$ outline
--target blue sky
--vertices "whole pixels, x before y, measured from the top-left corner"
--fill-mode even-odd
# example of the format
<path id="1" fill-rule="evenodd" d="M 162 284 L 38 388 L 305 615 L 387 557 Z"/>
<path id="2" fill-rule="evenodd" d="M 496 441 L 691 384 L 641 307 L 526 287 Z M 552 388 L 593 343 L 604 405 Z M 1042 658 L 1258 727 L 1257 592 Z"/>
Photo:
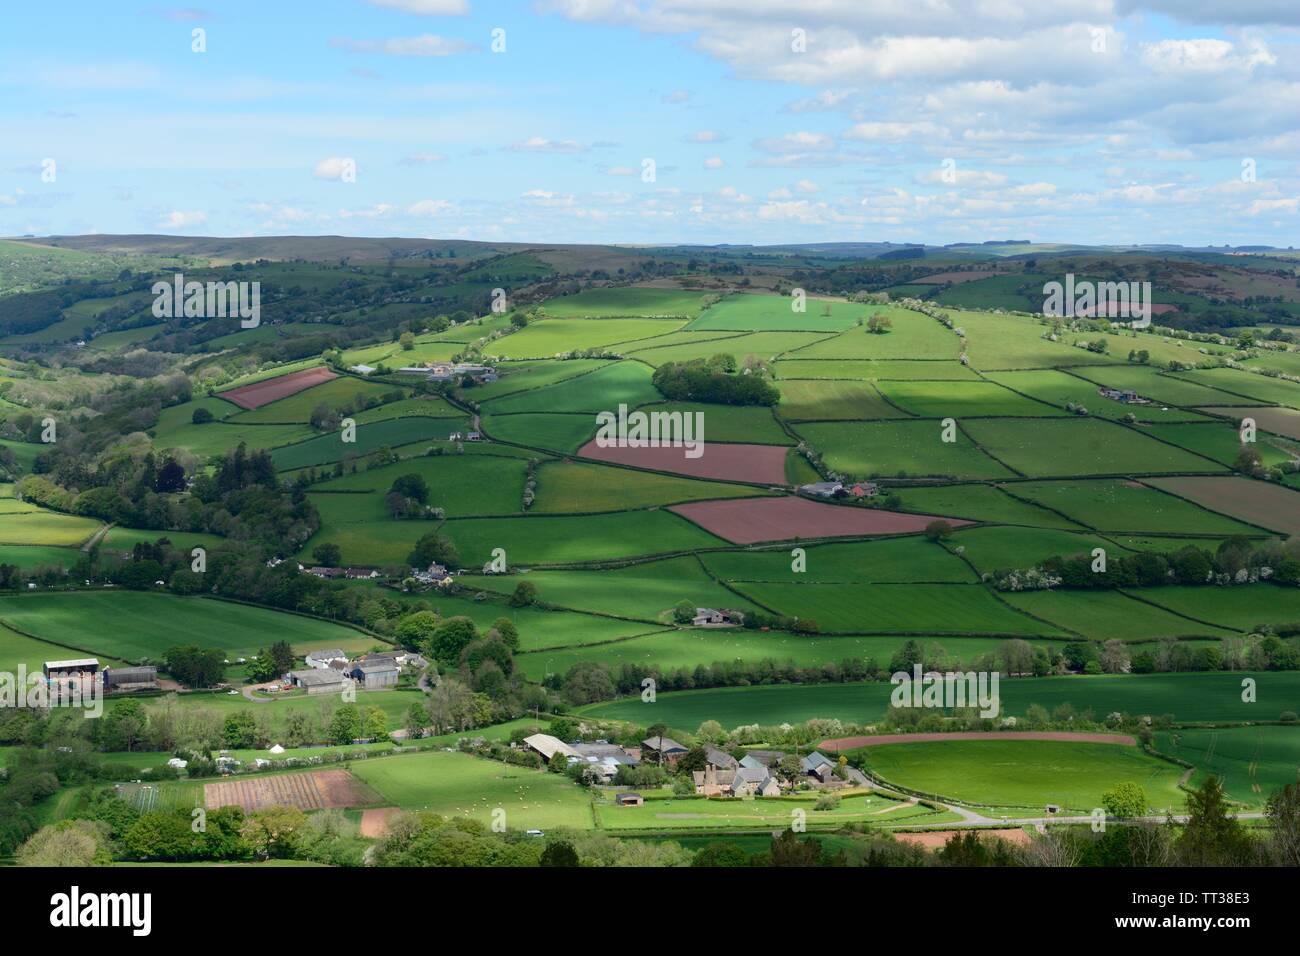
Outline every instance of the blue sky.
<path id="1" fill-rule="evenodd" d="M 1087 243 L 1296 244 L 1300 216 L 1300 5 L 1290 0 L 929 0 L 548 0 L 486 3 L 481 0 L 232 0 L 195 7 L 52 1 L 8 5 L 0 49 L 0 235 L 163 232 L 184 235 L 346 234 L 556 242 L 664 242 L 965 241 L 1008 238 Z M 194 29 L 204 30 L 207 52 L 192 52 Z M 504 30 L 504 52 L 492 52 L 495 29 Z"/>

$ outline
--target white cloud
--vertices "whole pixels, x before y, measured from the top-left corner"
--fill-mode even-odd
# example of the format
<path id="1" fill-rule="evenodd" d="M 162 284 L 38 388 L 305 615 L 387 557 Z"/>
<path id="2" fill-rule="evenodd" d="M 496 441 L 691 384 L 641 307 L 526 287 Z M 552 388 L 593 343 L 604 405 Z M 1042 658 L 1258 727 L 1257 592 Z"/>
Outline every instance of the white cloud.
<path id="1" fill-rule="evenodd" d="M 584 152 L 588 147 L 574 140 L 552 140 L 542 137 L 534 136 L 526 140 L 507 146 L 506 149 L 517 152 L 552 153 L 567 154 Z"/>
<path id="2" fill-rule="evenodd" d="M 202 225 L 207 222 L 207 215 L 200 211 L 184 211 L 176 210 L 163 215 L 156 224 L 157 229 L 179 229 Z"/>
<path id="3" fill-rule="evenodd" d="M 352 52 L 407 57 L 444 57 L 476 50 L 475 45 L 463 40 L 431 34 L 423 34 L 415 37 L 395 37 L 380 39 L 335 38 L 330 41 L 332 46 Z"/>
<path id="4" fill-rule="evenodd" d="M 424 199 L 413 204 L 406 210 L 409 215 L 425 217 L 436 217 L 453 211 L 454 207 L 449 201 L 443 200 Z"/>
<path id="5" fill-rule="evenodd" d="M 467 0 L 367 0 L 371 5 L 417 15 L 466 15 L 470 9 Z"/>
<path id="6" fill-rule="evenodd" d="M 318 162 L 314 169 L 313 174 L 316 179 L 339 181 L 347 174 L 356 175 L 356 164 L 354 159 L 345 157 L 328 157 Z"/>
<path id="7" fill-rule="evenodd" d="M 705 159 L 703 166 L 708 169 L 722 169 L 725 165 L 725 161 L 720 157 L 715 156 Z"/>
<path id="8" fill-rule="evenodd" d="M 447 158 L 445 155 L 437 153 L 416 153 L 405 156 L 400 162 L 401 165 L 429 165 L 444 162 Z"/>

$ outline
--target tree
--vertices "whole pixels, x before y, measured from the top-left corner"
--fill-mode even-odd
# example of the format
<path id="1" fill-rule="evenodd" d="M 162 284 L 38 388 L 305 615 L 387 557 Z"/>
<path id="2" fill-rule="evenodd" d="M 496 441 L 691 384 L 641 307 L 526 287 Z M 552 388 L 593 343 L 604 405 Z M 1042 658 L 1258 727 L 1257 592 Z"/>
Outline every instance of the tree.
<path id="1" fill-rule="evenodd" d="M 292 647 L 287 641 L 281 640 L 272 644 L 269 654 L 275 668 L 275 674 L 285 674 L 294 668 L 295 656 Z"/>
<path id="2" fill-rule="evenodd" d="M 97 821 L 68 819 L 43 827 L 32 836 L 17 850 L 17 862 L 23 866 L 54 867 L 82 867 L 107 865 L 112 862 L 108 849 L 109 837 L 107 824 Z"/>
<path id="3" fill-rule="evenodd" d="M 432 530 L 421 537 L 408 557 L 408 562 L 412 567 L 423 568 L 435 562 L 450 569 L 459 567 L 458 553 L 453 542 L 448 538 Z"/>
<path id="4" fill-rule="evenodd" d="M 925 537 L 932 542 L 940 542 L 949 538 L 953 532 L 953 528 L 951 524 L 944 520 L 936 520 L 927 524 L 924 531 Z"/>
<path id="5" fill-rule="evenodd" d="M 892 322 L 887 315 L 879 314 L 874 314 L 869 319 L 867 325 L 869 333 L 876 334 L 886 334 L 892 327 Z"/>
<path id="6" fill-rule="evenodd" d="M 695 605 L 691 602 L 687 600 L 682 600 L 677 603 L 674 608 L 673 615 L 674 621 L 679 624 L 687 624 L 693 622 L 695 615 Z"/>
<path id="7" fill-rule="evenodd" d="M 537 589 L 536 585 L 528 581 L 521 581 L 516 587 L 509 600 L 510 606 L 519 607 L 524 607 L 529 606 L 535 603 L 537 598 Z"/>
<path id="8" fill-rule="evenodd" d="M 191 419 L 192 423 L 198 425 L 209 423 L 214 420 L 214 415 L 210 410 L 201 406 L 195 408 L 192 414 Z"/>
<path id="9" fill-rule="evenodd" d="M 1101 801 L 1102 806 L 1110 816 L 1120 819 L 1129 819 L 1145 815 L 1148 806 L 1146 796 L 1141 786 L 1132 782 L 1122 782 L 1102 794 Z"/>
<path id="10" fill-rule="evenodd" d="M 724 841 L 716 841 L 708 844 L 695 854 L 691 862 L 691 867 L 743 867 L 749 865 L 749 856 L 743 848 L 734 842 Z"/>
<path id="11" fill-rule="evenodd" d="M 435 630 L 427 648 L 430 655 L 439 662 L 453 665 L 458 662 L 462 650 L 479 637 L 477 629 L 472 619 L 466 616 L 460 615 L 443 620 Z"/>
<path id="12" fill-rule="evenodd" d="M 571 842 L 560 840 L 549 842 L 543 851 L 538 866 L 547 867 L 576 867 L 580 865 L 579 857 Z"/>
<path id="13" fill-rule="evenodd" d="M 1266 814 L 1270 824 L 1268 845 L 1270 857 L 1274 865 L 1295 867 L 1300 865 L 1300 785 L 1288 784 L 1281 790 L 1276 792 L 1269 798 L 1266 808 Z"/>
<path id="14" fill-rule="evenodd" d="M 332 742 L 339 745 L 349 744 L 353 741 L 362 737 L 364 730 L 362 718 L 359 710 L 355 704 L 346 704 L 336 711 L 329 725 L 329 736 Z"/>
<path id="15" fill-rule="evenodd" d="M 491 624 L 491 630 L 496 631 L 508 647 L 513 651 L 517 651 L 520 645 L 520 638 L 518 630 L 513 621 L 505 617 L 500 617 Z"/>
<path id="16" fill-rule="evenodd" d="M 1178 842 L 1179 852 L 1186 864 L 1196 866 L 1233 866 L 1245 864 L 1249 856 L 1250 838 L 1238 820 L 1230 814 L 1221 779 L 1211 775 L 1201 787 L 1190 792 L 1186 799 L 1188 817 Z"/>
<path id="17" fill-rule="evenodd" d="M 425 610 L 412 613 L 400 619 L 393 632 L 395 637 L 405 646 L 412 649 L 427 649 L 442 620 L 434 612 Z"/>
<path id="18" fill-rule="evenodd" d="M 244 821 L 240 834 L 260 859 L 290 857 L 298 841 L 300 832 L 307 826 L 307 818 L 299 809 L 285 806 L 274 806 L 253 814 Z"/>
<path id="19" fill-rule="evenodd" d="M 415 341 L 415 337 L 410 331 L 401 333 L 399 337 L 399 343 L 402 350 L 406 351 L 410 351 L 414 349 Z"/>
<path id="20" fill-rule="evenodd" d="M 183 490 L 185 485 L 185 469 L 173 459 L 168 458 L 158 472 L 155 482 L 155 490 L 161 493 L 177 492 Z"/>
<path id="21" fill-rule="evenodd" d="M 312 555 L 321 567 L 337 567 L 341 559 L 341 548 L 335 543 L 322 543 L 313 548 Z"/>
<path id="22" fill-rule="evenodd" d="M 423 477 L 416 473 L 409 473 L 400 476 L 394 480 L 390 488 L 390 493 L 396 493 L 423 504 L 428 502 L 430 491 L 427 483 Z"/>

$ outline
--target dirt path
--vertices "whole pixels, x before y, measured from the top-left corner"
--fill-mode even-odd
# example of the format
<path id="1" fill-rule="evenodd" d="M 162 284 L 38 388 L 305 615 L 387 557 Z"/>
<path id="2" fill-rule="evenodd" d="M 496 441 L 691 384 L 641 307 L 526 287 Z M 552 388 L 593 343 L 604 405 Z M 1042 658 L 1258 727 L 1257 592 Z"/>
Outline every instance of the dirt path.
<path id="1" fill-rule="evenodd" d="M 1012 731 L 996 732 L 969 732 L 890 734 L 837 738 L 823 741 L 817 746 L 821 749 L 836 751 L 895 744 L 972 740 L 977 741 L 1000 740 L 1027 740 L 1109 744 L 1127 746 L 1137 746 L 1137 741 L 1133 736 L 1121 734 L 1093 733 Z"/>

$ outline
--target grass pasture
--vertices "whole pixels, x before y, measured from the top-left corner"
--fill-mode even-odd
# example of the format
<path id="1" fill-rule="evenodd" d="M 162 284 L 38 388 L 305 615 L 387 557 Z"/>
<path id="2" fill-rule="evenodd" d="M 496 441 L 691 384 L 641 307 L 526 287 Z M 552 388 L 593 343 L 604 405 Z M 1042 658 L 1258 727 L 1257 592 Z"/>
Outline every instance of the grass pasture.
<path id="1" fill-rule="evenodd" d="M 383 803 L 409 811 L 430 811 L 444 816 L 473 818 L 487 826 L 491 824 L 494 810 L 504 808 L 509 831 L 563 827 L 587 829 L 593 825 L 589 794 L 564 776 L 510 765 L 463 754 L 434 751 L 354 763 L 351 772 L 381 795 Z"/>
<path id="2" fill-rule="evenodd" d="M 484 415 L 480 425 L 488 436 L 503 441 L 565 454 L 574 453 L 593 437 L 598 427 L 594 414 L 521 413 L 505 415 L 489 414 Z"/>
<path id="3" fill-rule="evenodd" d="M 1233 631 L 1191 620 L 1117 591 L 1102 590 L 1092 591 L 1055 590 L 1008 593 L 1001 595 L 1008 603 L 1028 613 L 1098 641 L 1114 639 L 1130 642 L 1145 642 L 1171 637 L 1205 637 L 1218 638 L 1230 636 Z"/>
<path id="4" fill-rule="evenodd" d="M 755 602 L 796 618 L 815 620 L 822 633 L 865 634 L 910 633 L 941 634 L 1061 636 L 1061 629 L 1010 610 L 982 586 L 947 584 L 825 584 L 766 582 L 733 584 L 734 588 Z"/>
<path id="5" fill-rule="evenodd" d="M 378 641 L 350 628 L 304 616 L 207 598 L 182 598 L 170 594 L 114 590 L 28 594 L 0 597 L 0 621 L 15 630 L 97 655 L 133 661 L 160 660 L 167 649 L 182 643 L 224 650 L 230 657 L 251 655 L 279 638 L 290 642 L 299 653 L 315 648 L 370 646 Z"/>
<path id="6" fill-rule="evenodd" d="M 805 549 L 806 570 L 797 573 L 792 570 L 791 548 L 718 552 L 700 556 L 709 573 L 724 581 L 735 582 L 817 583 L 822 584 L 853 583 L 973 583 L 976 579 L 974 572 L 960 559 L 945 549 L 917 537 L 817 545 Z"/>
<path id="7" fill-rule="evenodd" d="M 838 332 L 853 328 L 860 318 L 864 323 L 878 306 L 836 300 L 808 298 L 804 302 L 804 312 L 794 312 L 794 299 L 784 296 L 741 293 L 729 296 L 705 310 L 686 327 L 691 331 L 793 331 Z"/>
<path id="8" fill-rule="evenodd" d="M 1219 776 L 1230 799 L 1251 806 L 1263 805 L 1276 790 L 1300 780 L 1300 727 L 1273 726 L 1207 729 L 1190 728 L 1157 732 L 1154 746 L 1158 751 L 1194 764 L 1197 771 L 1189 783 L 1197 787 L 1211 774 Z"/>
<path id="9" fill-rule="evenodd" d="M 1184 799 L 1176 786 L 1182 770 L 1170 763 L 1147 756 L 1136 748 L 1111 744 L 1051 741 L 997 740 L 995 734 L 988 740 L 939 741 L 871 747 L 867 751 L 867 767 L 885 780 L 915 790 L 947 796 L 962 803 L 1020 808 L 1042 807 L 1050 803 L 1084 815 L 1101 805 L 1102 794 L 1122 782 L 1133 782 L 1143 787 L 1151 811 L 1182 810 Z"/>
<path id="10" fill-rule="evenodd" d="M 781 380 L 778 384 L 782 395 L 778 413 L 788 421 L 888 419 L 908 417 L 908 413 L 890 404 L 871 383 L 864 382 L 829 380 Z"/>
<path id="11" fill-rule="evenodd" d="M 630 408 L 661 400 L 662 396 L 651 383 L 652 371 L 640 362 L 625 361 L 604 366 L 538 390 L 521 392 L 488 401 L 482 405 L 484 413 L 496 415 L 544 410 L 549 413 L 584 412 L 594 414 L 606 410 L 616 412 L 620 404 L 627 404 Z"/>
<path id="12" fill-rule="evenodd" d="M 904 420 L 885 422 L 844 422 L 799 424 L 795 430 L 821 453 L 827 465 L 835 471 L 856 477 L 947 476 L 975 479 L 1009 477 L 1012 473 L 1005 467 L 985 454 L 959 429 L 954 443 L 942 442 L 940 422 Z M 1031 427 L 1041 427 L 1036 421 Z"/>
<path id="13" fill-rule="evenodd" d="M 284 471 L 313 466 L 325 465 L 351 457 L 361 457 L 385 447 L 396 447 L 419 442 L 446 442 L 451 433 L 466 430 L 466 423 L 463 419 L 405 417 L 356 425 L 355 442 L 343 442 L 343 431 L 327 434 L 274 449 L 272 453 L 272 460 L 278 470 Z"/>
<path id="14" fill-rule="evenodd" d="M 1152 439 L 1131 428 L 1095 419 L 1047 419 L 1036 421 L 1013 419 L 978 419 L 962 422 L 962 428 L 988 453 L 1028 477 L 1039 477 L 1217 471 L 1220 467 L 1195 455 Z"/>
<path id="15" fill-rule="evenodd" d="M 605 349 L 634 342 L 644 347 L 655 337 L 673 332 L 683 326 L 680 319 L 543 319 L 532 322 L 524 329 L 486 344 L 484 350 L 486 354 L 502 359 L 530 359 L 551 357 L 564 353 L 594 349 Z"/>
<path id="16" fill-rule="evenodd" d="M 749 496 L 762 493 L 759 489 L 743 485 L 715 482 L 580 461 L 549 461 L 539 468 L 536 502 L 531 511 L 540 514 L 592 513 L 663 506 L 688 501 Z"/>
<path id="17" fill-rule="evenodd" d="M 1008 492 L 1052 509 L 1087 527 L 1113 532 L 1200 534 L 1208 535 L 1255 534 L 1257 529 L 1153 488 L 1120 479 L 1098 479 L 1085 481 L 1062 480 L 1058 481 L 1019 482 L 1006 485 Z"/>
<path id="18" fill-rule="evenodd" d="M 556 318 L 585 319 L 623 318 L 629 317 L 662 318 L 666 317 L 689 318 L 698 315 L 703 306 L 704 293 L 689 290 L 637 287 L 590 288 L 577 294 L 548 300 L 544 307 L 546 315 Z"/>
<path id="19" fill-rule="evenodd" d="M 916 416 L 925 418 L 1013 416 L 1048 417 L 1066 415 L 1062 409 L 1028 398 L 993 382 L 983 381 L 886 381 L 877 386 L 884 397 L 891 403 Z"/>

